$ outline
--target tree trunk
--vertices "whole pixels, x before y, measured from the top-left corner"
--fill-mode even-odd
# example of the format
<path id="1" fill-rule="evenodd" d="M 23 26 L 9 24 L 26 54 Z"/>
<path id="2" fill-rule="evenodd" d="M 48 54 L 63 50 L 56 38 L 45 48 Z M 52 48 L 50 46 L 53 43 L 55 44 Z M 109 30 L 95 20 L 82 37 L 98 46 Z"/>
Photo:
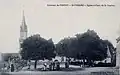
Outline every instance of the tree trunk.
<path id="1" fill-rule="evenodd" d="M 85 67 L 85 59 L 83 59 L 83 67 Z"/>
<path id="2" fill-rule="evenodd" d="M 36 69 L 37 67 L 37 60 L 35 60 L 34 68 Z"/>
<path id="3" fill-rule="evenodd" d="M 69 58 L 67 58 L 65 64 L 65 68 L 69 68 L 69 62 L 70 64 Z"/>

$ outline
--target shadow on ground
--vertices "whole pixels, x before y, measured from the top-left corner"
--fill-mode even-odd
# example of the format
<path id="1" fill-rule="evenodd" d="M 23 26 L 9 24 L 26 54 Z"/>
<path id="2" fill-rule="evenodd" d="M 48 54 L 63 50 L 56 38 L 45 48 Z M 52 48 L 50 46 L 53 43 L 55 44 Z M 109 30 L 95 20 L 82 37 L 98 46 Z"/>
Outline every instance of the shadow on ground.
<path id="1" fill-rule="evenodd" d="M 0 75 L 13 75 L 8 73 L 2 72 L 1 72 Z"/>
<path id="2" fill-rule="evenodd" d="M 72 68 L 62 68 L 58 71 L 78 71 L 85 70 L 85 68 L 74 68 L 70 67 Z"/>
<path id="3" fill-rule="evenodd" d="M 66 68 L 62 68 L 58 71 L 40 71 L 39 69 L 30 71 L 26 71 L 14 72 L 4 73 L 4 72 L 0 74 L 1 75 L 119 75 L 119 73 L 118 69 L 112 68 L 98 68 L 100 67 L 96 68 L 73 68 L 71 67 L 67 69 Z"/>
<path id="4" fill-rule="evenodd" d="M 75 68 L 69 67 L 71 68 L 60 68 L 60 70 L 51 70 L 54 71 L 68 71 L 66 72 L 73 71 L 81 71 L 86 69 L 84 68 Z M 51 71 L 49 70 L 44 71 L 40 68 L 35 69 L 37 70 L 34 69 L 28 70 L 25 71 L 40 71 L 44 72 Z"/>

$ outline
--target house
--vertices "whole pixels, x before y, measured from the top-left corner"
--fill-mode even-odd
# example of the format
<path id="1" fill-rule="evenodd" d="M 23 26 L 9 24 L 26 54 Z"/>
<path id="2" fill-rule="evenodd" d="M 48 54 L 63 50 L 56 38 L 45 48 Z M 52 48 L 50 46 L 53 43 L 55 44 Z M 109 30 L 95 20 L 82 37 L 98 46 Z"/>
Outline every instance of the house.
<path id="1" fill-rule="evenodd" d="M 112 55 L 108 46 L 107 47 L 107 55 L 106 59 L 105 59 L 101 61 L 95 61 L 96 65 L 97 64 L 100 62 L 107 63 L 111 63 L 112 62 L 111 58 L 112 60 Z"/>
<path id="2" fill-rule="evenodd" d="M 3 53 L 1 54 L 2 60 L 2 61 L 9 60 L 9 58 L 13 57 L 17 57 L 20 58 L 20 54 L 18 53 Z"/>

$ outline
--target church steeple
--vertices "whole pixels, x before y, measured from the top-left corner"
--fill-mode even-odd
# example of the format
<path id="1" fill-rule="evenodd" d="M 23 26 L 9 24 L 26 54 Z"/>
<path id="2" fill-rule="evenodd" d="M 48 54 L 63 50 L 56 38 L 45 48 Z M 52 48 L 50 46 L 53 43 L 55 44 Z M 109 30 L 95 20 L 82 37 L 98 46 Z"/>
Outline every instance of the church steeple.
<path id="1" fill-rule="evenodd" d="M 23 9 L 23 13 L 22 22 L 20 28 L 20 45 L 27 37 L 27 27 L 25 19 L 24 11 Z"/>
<path id="2" fill-rule="evenodd" d="M 23 11 L 23 16 L 22 20 L 21 31 L 26 31 L 27 33 L 27 27 L 25 19 L 24 10 Z"/>
<path id="3" fill-rule="evenodd" d="M 25 18 L 24 11 L 23 9 L 23 14 L 22 25 L 26 25 Z"/>

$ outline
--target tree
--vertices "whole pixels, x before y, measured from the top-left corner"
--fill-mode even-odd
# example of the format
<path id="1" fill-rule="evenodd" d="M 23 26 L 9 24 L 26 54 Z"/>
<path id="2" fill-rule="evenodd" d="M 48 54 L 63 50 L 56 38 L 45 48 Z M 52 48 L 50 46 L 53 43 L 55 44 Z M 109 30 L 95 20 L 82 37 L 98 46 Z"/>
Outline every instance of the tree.
<path id="1" fill-rule="evenodd" d="M 82 34 L 78 35 L 77 34 L 78 42 L 79 46 L 77 52 L 80 54 L 82 52 L 85 58 L 86 59 L 91 62 L 94 61 L 98 60 L 102 60 L 106 58 L 107 54 L 107 47 L 103 40 L 101 39 L 100 38 L 95 31 L 91 30 L 88 30 L 88 31 Z M 82 51 L 79 51 L 80 50 Z"/>
<path id="2" fill-rule="evenodd" d="M 104 41 L 105 40 L 100 39 L 100 38 L 94 30 L 88 30 L 87 32 L 80 34 L 76 34 L 75 36 L 77 37 L 70 37 L 62 39 L 56 46 L 58 55 L 62 55 L 67 57 L 71 57 L 77 59 L 86 59 L 91 62 L 91 61 L 102 60 L 106 58 L 107 54 L 107 46 Z"/>
<path id="3" fill-rule="evenodd" d="M 74 51 L 77 49 L 77 39 L 74 37 L 67 37 L 69 38 L 65 38 L 60 41 L 56 44 L 56 50 L 58 54 L 58 55 L 63 56 L 65 56 L 69 58 L 69 57 L 76 58 L 76 54 L 78 54 Z M 73 55 L 73 53 L 74 53 L 74 54 Z"/>
<path id="4" fill-rule="evenodd" d="M 54 57 L 55 57 L 54 50 L 55 52 L 55 47 L 53 43 L 54 42 L 49 42 L 49 41 L 39 36 L 41 35 L 37 34 L 32 36 L 31 36 L 24 40 L 22 44 L 21 45 L 22 51 L 21 49 L 20 53 L 23 59 L 28 60 L 35 60 L 35 64 L 34 67 L 36 70 L 37 62 L 38 60 L 42 59 L 42 60 L 46 59 L 50 59 Z"/>

